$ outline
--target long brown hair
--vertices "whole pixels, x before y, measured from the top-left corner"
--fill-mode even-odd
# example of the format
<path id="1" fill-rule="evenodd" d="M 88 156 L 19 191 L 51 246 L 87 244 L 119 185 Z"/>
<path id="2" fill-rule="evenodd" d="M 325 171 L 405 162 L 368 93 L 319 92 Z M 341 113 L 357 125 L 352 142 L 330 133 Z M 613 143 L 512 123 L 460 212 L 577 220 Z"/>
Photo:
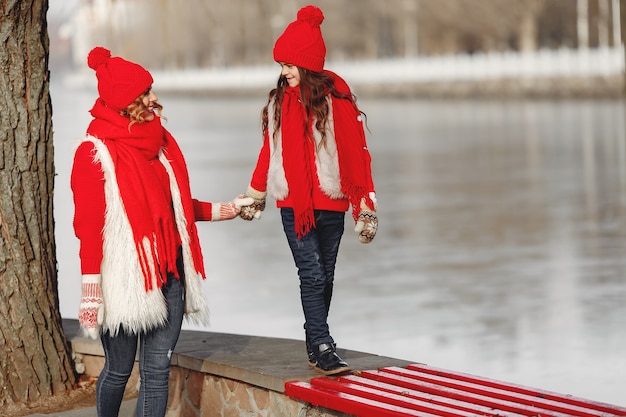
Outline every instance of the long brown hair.
<path id="1" fill-rule="evenodd" d="M 305 107 L 307 117 L 304 123 L 305 131 L 311 140 L 314 139 L 309 135 L 313 134 L 307 128 L 311 119 L 315 118 L 315 128 L 321 133 L 322 137 L 319 147 L 325 146 L 326 142 L 326 134 L 325 127 L 328 120 L 329 109 L 326 96 L 330 95 L 334 98 L 349 100 L 357 111 L 366 116 L 358 107 L 356 103 L 356 97 L 352 94 L 339 93 L 336 88 L 332 76 L 324 72 L 315 72 L 299 67 L 300 80 L 299 86 L 302 103 Z M 286 78 L 281 74 L 277 82 L 277 87 L 271 90 L 268 96 L 268 100 L 261 113 L 261 128 L 264 133 L 270 124 L 268 108 L 273 99 L 275 100 L 275 109 L 272 122 L 274 130 L 272 140 L 276 142 L 277 135 L 280 130 L 282 114 L 282 102 L 285 91 L 288 85 Z"/>

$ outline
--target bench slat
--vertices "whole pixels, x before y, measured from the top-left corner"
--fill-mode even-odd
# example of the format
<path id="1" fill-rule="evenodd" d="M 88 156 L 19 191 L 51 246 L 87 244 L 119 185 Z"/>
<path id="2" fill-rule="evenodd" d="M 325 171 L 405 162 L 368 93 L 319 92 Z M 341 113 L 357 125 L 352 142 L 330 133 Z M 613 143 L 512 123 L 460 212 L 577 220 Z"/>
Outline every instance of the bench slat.
<path id="1" fill-rule="evenodd" d="M 597 411 L 603 413 L 608 413 L 612 415 L 626 416 L 626 408 L 621 407 L 568 395 L 564 395 L 546 390 L 541 390 L 525 386 L 496 380 L 459 372 L 454 372 L 439 368 L 428 366 L 421 364 L 412 364 L 407 367 L 407 369 L 446 377 L 488 386 L 495 388 L 505 389 L 522 394 L 540 397 L 549 400 L 559 401 L 564 403 Z"/>
<path id="2" fill-rule="evenodd" d="M 317 388 L 308 383 L 299 381 L 285 382 L 285 394 L 293 398 L 296 398 L 314 405 L 361 417 L 439 417 L 436 415 L 407 409 L 382 402 L 375 401 L 349 394 L 339 393 L 333 390 L 329 390 L 322 388 Z"/>
<path id="3" fill-rule="evenodd" d="M 522 404 L 518 402 L 500 398 L 495 398 L 488 393 L 490 392 L 482 393 L 469 392 L 463 388 L 446 386 L 435 382 L 418 380 L 413 378 L 409 378 L 386 372 L 381 370 L 377 371 L 364 371 L 361 375 L 365 378 L 370 378 L 374 380 L 379 381 L 444 397 L 453 399 L 470 404 L 474 404 L 523 415 L 533 417 L 533 416 L 572 417 L 572 413 L 566 413 L 549 410 L 534 405 Z"/>
<path id="4" fill-rule="evenodd" d="M 309 382 L 295 381 L 285 382 L 285 394 L 293 398 L 326 408 L 361 417 L 473 417 L 477 416 L 508 417 L 626 417 L 626 408 L 481 377 L 417 364 L 406 367 L 389 367 L 376 370 L 358 371 L 351 374 L 332 377 L 315 377 Z"/>
<path id="5" fill-rule="evenodd" d="M 468 382 L 449 377 L 444 377 L 436 375 L 413 371 L 405 368 L 395 367 L 383 368 L 385 374 L 401 376 L 411 380 L 428 382 L 445 387 L 457 389 L 463 392 L 472 393 L 485 396 L 490 398 L 518 403 L 526 406 L 530 406 L 578 417 L 600 417 L 606 414 L 593 409 L 586 408 L 561 402 L 557 400 L 547 399 L 542 398 L 541 395 L 534 395 L 520 394 L 514 391 L 510 391 L 506 385 L 496 388 L 487 386 L 472 382 Z"/>
<path id="6" fill-rule="evenodd" d="M 533 415 L 539 415 L 542 410 L 534 408 L 521 409 L 517 404 L 505 404 L 481 405 L 479 401 L 475 401 L 475 398 L 461 395 L 455 396 L 452 390 L 434 386 L 435 385 L 425 383 L 420 385 L 423 389 L 417 390 L 404 387 L 354 375 L 338 377 L 338 381 L 346 381 L 357 384 L 374 387 L 380 390 L 421 399 L 436 404 L 470 412 L 475 412 L 485 416 L 496 415 L 503 417 L 515 417 Z M 543 412 L 541 417 L 570 417 L 564 414 Z"/>
<path id="7" fill-rule="evenodd" d="M 342 379 L 334 380 L 327 378 L 313 378 L 310 383 L 315 388 L 324 388 L 338 392 L 350 394 L 369 399 L 384 402 L 413 410 L 425 412 L 444 417 L 470 417 L 483 415 L 490 416 L 495 416 L 499 414 L 492 411 L 487 414 L 480 414 L 476 409 L 472 410 L 465 410 L 457 409 L 416 398 L 409 395 L 402 395 L 396 394 L 386 391 L 378 390 L 364 385 L 354 384 Z"/>

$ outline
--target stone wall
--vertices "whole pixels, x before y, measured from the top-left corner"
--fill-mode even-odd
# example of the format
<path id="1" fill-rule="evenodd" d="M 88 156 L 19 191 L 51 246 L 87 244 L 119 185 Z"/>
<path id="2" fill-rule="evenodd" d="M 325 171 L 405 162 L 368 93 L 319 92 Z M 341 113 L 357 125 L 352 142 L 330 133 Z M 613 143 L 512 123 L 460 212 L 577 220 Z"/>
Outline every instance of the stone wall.
<path id="1" fill-rule="evenodd" d="M 168 407 L 167 417 L 343 417 L 348 415 L 292 399 L 284 394 L 284 382 L 293 380 L 307 381 L 318 375 L 307 366 L 304 342 L 296 340 L 205 332 L 183 331 L 172 358 Z M 78 335 L 78 321 L 65 319 L 64 328 L 71 343 L 78 371 L 88 376 L 97 377 L 104 364 L 103 352 L 99 341 L 92 340 Z M 354 370 L 369 370 L 392 366 L 407 366 L 410 362 L 376 355 L 369 353 L 338 349 L 339 353 L 348 360 Z M 140 381 L 137 363 L 126 388 L 125 398 L 136 398 Z"/>
<path id="2" fill-rule="evenodd" d="M 228 417 L 251 416 L 267 417 L 278 416 L 319 417 L 344 416 L 344 414 L 321 408 L 312 407 L 308 404 L 296 401 L 283 394 L 250 384 L 213 375 L 198 372 L 174 366 L 170 378 L 170 397 L 168 407 L 167 417 Z"/>

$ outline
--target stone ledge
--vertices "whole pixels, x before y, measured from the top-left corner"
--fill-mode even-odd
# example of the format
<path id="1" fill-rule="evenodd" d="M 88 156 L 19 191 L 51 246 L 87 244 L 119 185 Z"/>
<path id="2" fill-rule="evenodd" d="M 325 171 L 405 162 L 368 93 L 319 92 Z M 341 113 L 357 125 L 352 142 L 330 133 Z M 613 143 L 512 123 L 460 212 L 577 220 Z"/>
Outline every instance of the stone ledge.
<path id="1" fill-rule="evenodd" d="M 258 387 L 284 394 L 284 383 L 292 380 L 307 381 L 319 375 L 308 366 L 304 341 L 266 337 L 183 330 L 172 358 L 172 365 L 189 370 L 243 382 Z M 416 362 L 412 362 L 356 351 L 339 348 L 337 352 L 348 361 L 353 370 L 374 370 L 379 368 L 392 366 L 405 367 Z M 64 330 L 74 352 L 83 355 L 104 356 L 100 342 L 81 336 L 78 321 L 73 319 L 63 319 Z"/>

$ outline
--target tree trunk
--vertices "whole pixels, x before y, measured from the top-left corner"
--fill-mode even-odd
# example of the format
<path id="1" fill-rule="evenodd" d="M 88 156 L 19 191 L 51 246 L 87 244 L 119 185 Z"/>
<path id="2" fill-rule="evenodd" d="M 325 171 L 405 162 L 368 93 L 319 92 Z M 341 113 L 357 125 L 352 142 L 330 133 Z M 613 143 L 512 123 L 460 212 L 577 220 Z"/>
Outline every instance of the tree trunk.
<path id="1" fill-rule="evenodd" d="M 626 45 L 626 0 L 620 0 L 619 5 L 620 23 L 620 27 L 621 39 L 622 45 Z M 626 95 L 626 70 L 623 74 L 625 80 L 624 85 L 624 91 Z M 626 61 L 626 56 L 625 59 Z"/>
<path id="2" fill-rule="evenodd" d="M 64 335 L 58 305 L 56 255 L 54 236 L 53 197 L 54 175 L 51 108 L 48 65 L 49 49 L 46 18 L 48 0 L 5 0 L 0 5 L 0 162 L 0 353 L 0 407 L 19 403 L 33 404 L 74 387 L 76 382 L 69 346 Z"/>
<path id="3" fill-rule="evenodd" d="M 577 0 L 577 45 L 578 49 L 587 49 L 589 46 L 589 13 L 588 6 L 589 8 L 588 0 Z"/>

